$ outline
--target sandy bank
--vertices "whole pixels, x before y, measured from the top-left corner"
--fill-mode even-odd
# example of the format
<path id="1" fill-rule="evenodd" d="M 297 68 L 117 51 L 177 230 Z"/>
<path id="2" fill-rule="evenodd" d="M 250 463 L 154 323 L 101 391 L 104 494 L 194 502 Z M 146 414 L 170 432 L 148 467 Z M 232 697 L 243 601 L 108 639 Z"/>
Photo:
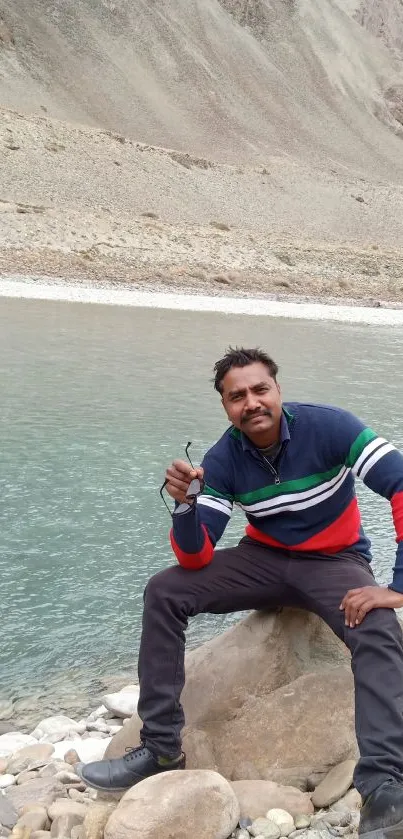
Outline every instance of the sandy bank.
<path id="1" fill-rule="evenodd" d="M 261 298 L 198 295 L 175 292 L 166 292 L 159 290 L 146 291 L 128 287 L 123 288 L 101 287 L 94 285 L 82 285 L 25 279 L 3 278 L 0 282 L 0 296 L 4 297 L 100 304 L 178 310 L 187 310 L 203 312 L 221 312 L 225 314 L 237 314 L 317 320 L 327 320 L 378 325 L 403 325 L 403 309 L 387 308 L 373 308 L 368 306 L 331 304 L 305 301 L 299 302 Z"/>

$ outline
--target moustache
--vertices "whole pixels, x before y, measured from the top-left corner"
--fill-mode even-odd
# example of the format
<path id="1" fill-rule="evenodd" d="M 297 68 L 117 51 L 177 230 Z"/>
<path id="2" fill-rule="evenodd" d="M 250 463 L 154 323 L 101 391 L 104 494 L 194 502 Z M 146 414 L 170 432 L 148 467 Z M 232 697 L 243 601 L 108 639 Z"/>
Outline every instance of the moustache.
<path id="1" fill-rule="evenodd" d="M 265 410 L 251 413 L 244 414 L 242 418 L 241 419 L 241 424 L 247 423 L 248 421 L 257 417 L 264 416 L 272 417 L 272 412 L 268 409 Z"/>

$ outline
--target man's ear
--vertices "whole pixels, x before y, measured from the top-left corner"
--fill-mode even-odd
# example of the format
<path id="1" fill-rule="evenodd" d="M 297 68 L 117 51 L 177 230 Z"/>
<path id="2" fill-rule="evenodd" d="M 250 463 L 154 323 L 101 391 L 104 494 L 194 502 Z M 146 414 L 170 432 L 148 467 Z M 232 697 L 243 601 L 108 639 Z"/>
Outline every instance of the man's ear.
<path id="1" fill-rule="evenodd" d="M 279 394 L 281 395 L 281 389 L 280 385 L 276 380 L 276 386 Z"/>
<path id="2" fill-rule="evenodd" d="M 224 397 L 222 395 L 221 399 L 221 403 L 224 410 L 226 414 L 229 421 L 232 422 L 229 417 L 225 405 L 224 401 Z"/>

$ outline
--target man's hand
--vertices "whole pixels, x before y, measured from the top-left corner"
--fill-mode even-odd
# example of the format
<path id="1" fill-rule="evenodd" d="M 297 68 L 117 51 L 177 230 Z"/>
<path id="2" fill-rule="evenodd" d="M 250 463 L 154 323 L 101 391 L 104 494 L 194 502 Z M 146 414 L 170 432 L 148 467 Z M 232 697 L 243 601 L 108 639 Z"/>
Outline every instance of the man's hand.
<path id="1" fill-rule="evenodd" d="M 361 624 L 368 612 L 377 608 L 399 608 L 403 607 L 403 595 L 385 587 L 371 586 L 349 590 L 342 600 L 339 608 L 345 612 L 345 625 L 351 628 Z"/>
<path id="2" fill-rule="evenodd" d="M 193 468 L 190 464 L 182 460 L 175 460 L 167 470 L 165 477 L 167 482 L 166 487 L 167 492 L 179 503 L 184 503 L 189 486 L 192 480 L 196 478 L 203 479 L 204 471 L 202 467 Z"/>

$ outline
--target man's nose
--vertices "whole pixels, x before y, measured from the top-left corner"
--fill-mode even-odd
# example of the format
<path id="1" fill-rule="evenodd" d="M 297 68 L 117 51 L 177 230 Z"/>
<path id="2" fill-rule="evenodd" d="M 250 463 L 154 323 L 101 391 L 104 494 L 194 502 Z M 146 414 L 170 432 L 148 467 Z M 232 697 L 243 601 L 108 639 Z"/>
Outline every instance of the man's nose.
<path id="1" fill-rule="evenodd" d="M 255 411 L 261 407 L 260 399 L 257 395 L 252 393 L 248 393 L 247 395 L 245 409 L 250 412 Z"/>

